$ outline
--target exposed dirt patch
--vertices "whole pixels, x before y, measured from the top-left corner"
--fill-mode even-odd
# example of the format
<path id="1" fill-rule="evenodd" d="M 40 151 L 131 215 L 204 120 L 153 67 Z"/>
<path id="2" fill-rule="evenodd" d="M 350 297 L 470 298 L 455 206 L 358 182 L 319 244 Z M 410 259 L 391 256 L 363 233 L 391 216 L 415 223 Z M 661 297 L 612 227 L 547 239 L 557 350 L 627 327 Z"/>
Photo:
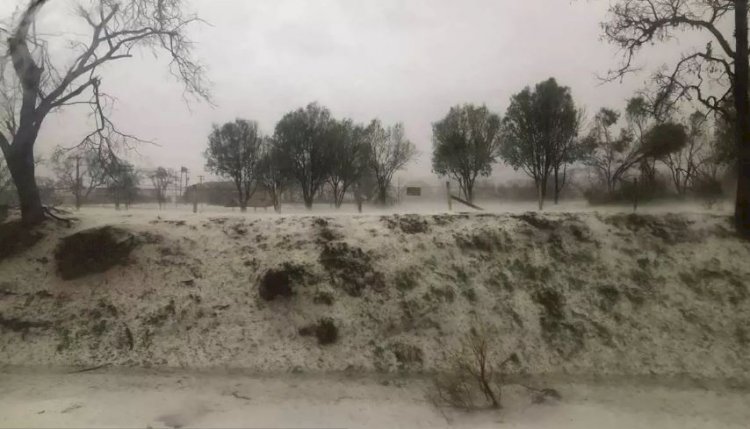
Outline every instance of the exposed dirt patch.
<path id="1" fill-rule="evenodd" d="M 117 265 L 123 265 L 127 263 L 129 254 L 138 243 L 134 234 L 124 229 L 112 226 L 105 226 L 84 230 L 62 238 L 55 252 L 55 258 L 57 262 L 58 271 L 61 277 L 66 280 L 78 278 L 91 274 L 104 272 Z"/>

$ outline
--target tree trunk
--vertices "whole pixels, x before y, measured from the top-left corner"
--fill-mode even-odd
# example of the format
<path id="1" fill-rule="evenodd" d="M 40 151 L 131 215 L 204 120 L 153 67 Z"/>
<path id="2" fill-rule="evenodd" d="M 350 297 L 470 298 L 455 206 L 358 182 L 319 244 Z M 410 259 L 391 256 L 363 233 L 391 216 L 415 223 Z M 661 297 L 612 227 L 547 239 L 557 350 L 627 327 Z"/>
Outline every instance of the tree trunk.
<path id="1" fill-rule="evenodd" d="M 378 201 L 380 205 L 385 206 L 387 202 L 387 186 L 379 186 L 378 189 Z"/>
<path id="2" fill-rule="evenodd" d="M 541 211 L 543 208 L 543 203 L 544 197 L 542 189 L 543 189 L 542 181 L 538 179 L 537 183 L 538 201 L 538 209 Z"/>
<path id="3" fill-rule="evenodd" d="M 35 178 L 35 165 L 34 163 L 32 145 L 19 143 L 14 144 L 5 154 L 6 162 L 17 190 L 21 211 L 23 224 L 32 225 L 38 224 L 44 221 L 45 217 L 40 195 Z"/>
<path id="4" fill-rule="evenodd" d="M 559 168 L 556 167 L 554 170 L 554 203 L 556 206 L 559 202 L 560 187 L 559 184 Z"/>
<path id="5" fill-rule="evenodd" d="M 745 238 L 750 238 L 750 104 L 748 92 L 749 67 L 748 54 L 748 20 L 747 16 L 748 0 L 736 0 L 735 5 L 735 31 L 736 41 L 735 64 L 735 84 L 734 93 L 736 113 L 736 142 L 738 149 L 738 178 L 735 211 L 735 224 L 738 232 Z"/>

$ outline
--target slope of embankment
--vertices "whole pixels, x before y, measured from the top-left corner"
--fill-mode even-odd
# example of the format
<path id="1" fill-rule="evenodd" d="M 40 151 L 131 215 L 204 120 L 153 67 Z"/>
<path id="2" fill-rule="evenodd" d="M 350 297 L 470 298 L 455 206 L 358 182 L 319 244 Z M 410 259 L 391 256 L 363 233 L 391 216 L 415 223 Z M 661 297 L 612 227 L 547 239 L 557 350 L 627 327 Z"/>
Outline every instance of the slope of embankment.
<path id="1" fill-rule="evenodd" d="M 62 238 L 101 222 L 85 214 L 71 229 L 47 225 L 45 237 L 25 251 L 0 261 L 0 362 L 12 365 L 101 365 L 242 368 L 255 371 L 427 371 L 445 368 L 447 358 L 470 326 L 490 326 L 494 344 L 502 354 L 516 353 L 520 362 L 511 371 L 528 374 L 651 375 L 750 380 L 750 244 L 733 237 L 729 218 L 709 215 L 535 214 L 245 217 L 123 216 L 114 223 L 132 248 L 116 267 L 70 280 L 62 280 L 54 253 Z M 103 244 L 94 254 L 108 251 Z"/>

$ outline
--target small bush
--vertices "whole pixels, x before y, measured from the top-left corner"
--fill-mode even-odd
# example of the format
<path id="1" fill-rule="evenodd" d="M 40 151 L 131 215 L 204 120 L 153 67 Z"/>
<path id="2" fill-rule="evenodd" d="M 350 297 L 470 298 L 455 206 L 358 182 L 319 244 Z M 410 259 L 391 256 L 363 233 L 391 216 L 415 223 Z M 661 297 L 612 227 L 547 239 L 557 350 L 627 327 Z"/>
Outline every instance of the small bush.
<path id="1" fill-rule="evenodd" d="M 452 367 L 449 373 L 438 376 L 434 379 L 435 393 L 433 397 L 438 406 L 443 405 L 469 410 L 481 407 L 501 408 L 501 399 L 503 380 L 501 372 L 508 363 L 518 363 L 518 356 L 514 353 L 499 363 L 490 341 L 491 335 L 488 330 L 472 328 L 462 341 L 462 346 L 452 357 Z"/>
<path id="2" fill-rule="evenodd" d="M 398 272 L 395 277 L 395 285 L 397 290 L 404 292 L 412 290 L 417 286 L 417 277 L 415 272 L 410 270 L 404 270 Z"/>
<path id="3" fill-rule="evenodd" d="M 329 318 L 322 318 L 315 324 L 306 326 L 299 329 L 299 334 L 303 336 L 310 336 L 314 335 L 317 339 L 319 345 L 327 345 L 335 343 L 338 339 L 339 334 L 337 328 L 333 319 Z"/>
<path id="4" fill-rule="evenodd" d="M 401 368 L 402 369 L 418 367 L 416 368 L 422 368 L 424 358 L 422 349 L 416 346 L 399 342 L 391 344 L 390 348 L 393 353 L 396 360 Z"/>
<path id="5" fill-rule="evenodd" d="M 611 311 L 620 299 L 620 294 L 617 288 L 610 285 L 602 285 L 596 288 L 597 292 L 601 298 L 600 304 L 599 305 L 602 310 L 607 312 Z"/>
<path id="6" fill-rule="evenodd" d="M 294 285 L 304 283 L 307 273 L 306 269 L 302 266 L 293 264 L 288 262 L 276 269 L 269 269 L 264 275 L 261 280 L 259 288 L 259 294 L 261 298 L 267 301 L 272 301 L 277 297 L 290 298 L 294 293 Z"/>

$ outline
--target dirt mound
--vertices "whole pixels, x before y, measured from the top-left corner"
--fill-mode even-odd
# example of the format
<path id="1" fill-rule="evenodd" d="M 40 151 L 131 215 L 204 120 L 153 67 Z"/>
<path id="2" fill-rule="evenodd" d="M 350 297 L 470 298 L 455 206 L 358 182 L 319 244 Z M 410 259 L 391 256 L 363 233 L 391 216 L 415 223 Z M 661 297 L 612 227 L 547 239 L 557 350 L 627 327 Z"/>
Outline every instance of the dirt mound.
<path id="1" fill-rule="evenodd" d="M 750 244 L 727 232 L 728 217 L 704 215 L 611 215 L 591 213 L 519 214 L 485 213 L 425 216 L 339 216 L 327 218 L 263 216 L 214 220 L 190 218 L 183 224 L 122 217 L 126 236 L 115 234 L 99 246 L 96 236 L 84 241 L 87 252 L 69 259 L 70 264 L 87 268 L 87 258 L 100 258 L 106 249 L 125 247 L 113 263 L 135 261 L 127 266 L 78 280 L 73 289 L 56 274 L 52 259 L 60 232 L 51 229 L 33 246 L 0 264 L 0 361 L 11 364 L 93 366 L 103 364 L 145 366 L 238 367 L 261 371 L 433 371 L 445 369 L 468 329 L 481 323 L 496 332 L 496 356 L 518 355 L 519 363 L 513 370 L 525 374 L 690 376 L 750 381 L 750 277 Z M 127 255 L 133 235 L 140 244 Z M 80 222 L 94 224 L 84 213 Z"/>
<path id="2" fill-rule="evenodd" d="M 55 252 L 55 258 L 60 276 L 66 280 L 74 279 L 91 274 L 104 272 L 117 265 L 127 264 L 129 254 L 138 243 L 135 235 L 127 230 L 112 226 L 105 226 L 81 231 L 62 238 Z"/>

